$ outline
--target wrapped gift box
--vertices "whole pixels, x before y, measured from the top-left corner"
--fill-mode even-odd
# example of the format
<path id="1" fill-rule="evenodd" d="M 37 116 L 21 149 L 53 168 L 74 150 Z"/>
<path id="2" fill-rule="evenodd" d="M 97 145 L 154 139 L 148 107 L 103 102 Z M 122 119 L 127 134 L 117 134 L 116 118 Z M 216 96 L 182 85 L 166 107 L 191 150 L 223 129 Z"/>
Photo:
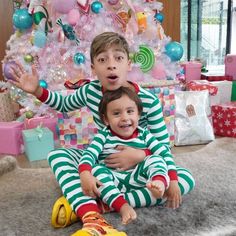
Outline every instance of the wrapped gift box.
<path id="1" fill-rule="evenodd" d="M 52 131 L 47 128 L 44 128 L 38 127 L 34 129 L 22 130 L 24 144 L 25 146 L 25 152 L 29 160 L 32 161 L 43 160 L 47 158 L 48 153 L 54 149 L 54 144 L 53 135 Z"/>
<path id="2" fill-rule="evenodd" d="M 187 83 L 186 86 L 187 89 L 191 91 L 195 91 L 208 90 L 210 95 L 214 96 L 216 95 L 218 91 L 218 87 L 211 83 L 206 80 L 195 80 L 197 81 L 192 81 Z"/>
<path id="3" fill-rule="evenodd" d="M 230 76 L 232 76 L 233 80 L 236 80 L 236 55 L 231 54 L 227 54 L 229 55 L 226 55 L 225 60 L 225 75 Z"/>
<path id="4" fill-rule="evenodd" d="M 221 74 L 223 75 L 217 74 L 219 75 L 212 73 L 203 73 L 205 74 L 201 74 L 201 78 L 202 80 L 215 81 L 225 81 L 223 80 L 232 81 L 233 79 L 234 78 L 230 75 L 225 75 Z"/>
<path id="5" fill-rule="evenodd" d="M 202 64 L 200 62 L 190 61 L 186 61 L 188 62 L 183 62 L 180 64 L 184 71 L 185 79 L 186 81 L 199 80 L 200 80 L 201 74 L 201 70 Z"/>
<path id="6" fill-rule="evenodd" d="M 224 103 L 229 102 L 231 101 L 232 85 L 232 81 L 228 81 L 224 80 L 226 81 L 217 81 L 213 82 L 213 81 L 210 83 L 218 88 L 218 91 L 216 95 L 212 97 L 214 99 L 214 103 L 210 103 L 212 104 L 212 105 Z M 212 100 L 210 101 L 212 102 Z"/>
<path id="7" fill-rule="evenodd" d="M 0 91 L 0 122 L 6 122 L 13 121 L 15 117 L 14 112 L 13 105 L 11 100 L 9 91 L 7 90 L 1 92 L 1 89 Z"/>
<path id="8" fill-rule="evenodd" d="M 97 132 L 97 129 L 93 120 L 93 118 L 92 114 L 88 108 L 84 107 L 79 110 L 74 112 L 66 113 L 60 113 L 58 114 L 58 118 L 59 136 L 60 144 L 62 147 L 71 148 L 82 148 L 90 143 Z"/>
<path id="9" fill-rule="evenodd" d="M 213 121 L 214 133 L 219 136 L 233 137 L 236 138 L 236 102 L 230 102 L 228 103 L 220 104 L 212 106 L 212 115 Z"/>
<path id="10" fill-rule="evenodd" d="M 145 88 L 146 89 L 157 96 L 162 104 L 163 114 L 167 129 L 169 133 L 170 143 L 171 146 L 174 146 L 175 134 L 174 124 L 175 106 L 175 91 L 180 89 L 179 88 L 179 83 L 178 81 L 170 80 L 163 80 L 165 81 L 158 80 L 160 81 L 152 82 L 149 83 L 145 82 L 139 83 L 141 87 Z"/>
<path id="11" fill-rule="evenodd" d="M 92 114 L 89 109 L 90 108 L 84 107 L 81 108 L 76 111 L 74 111 L 66 113 L 58 113 L 58 125 L 59 139 L 59 143 L 61 147 L 70 148 L 77 148 L 82 149 L 86 147 L 92 140 L 94 136 L 97 132 L 97 129 L 93 120 L 93 118 Z M 63 90 L 59 92 L 64 96 L 65 96 L 74 92 L 74 90 Z"/>
<path id="12" fill-rule="evenodd" d="M 11 122 L 0 122 L 0 154 L 8 154 L 17 155 L 21 153 L 22 153 L 23 147 L 22 131 L 24 127 L 24 123 L 23 122 L 13 121 Z"/>
<path id="13" fill-rule="evenodd" d="M 29 119 L 25 119 L 24 124 L 25 122 L 25 129 L 33 129 L 41 125 L 48 128 L 53 132 L 54 140 L 58 140 L 58 133 L 57 129 L 58 119 L 57 117 L 50 117 L 45 116 L 41 117 L 36 117 Z"/>
<path id="14" fill-rule="evenodd" d="M 218 92 L 218 87 L 211 82 L 210 82 L 206 80 L 194 80 L 196 81 L 191 81 L 186 84 L 186 90 L 191 91 L 197 91 L 208 90 L 208 91 L 210 95 L 210 104 L 212 105 L 221 103 L 220 102 L 220 97 L 218 96 L 216 96 Z"/>

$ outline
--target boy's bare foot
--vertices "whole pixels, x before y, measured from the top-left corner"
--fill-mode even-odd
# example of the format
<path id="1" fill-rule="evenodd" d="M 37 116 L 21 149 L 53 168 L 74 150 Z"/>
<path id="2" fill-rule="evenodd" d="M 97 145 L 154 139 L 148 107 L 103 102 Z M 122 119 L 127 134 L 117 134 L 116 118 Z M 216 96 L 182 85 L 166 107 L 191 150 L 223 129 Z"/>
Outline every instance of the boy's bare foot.
<path id="1" fill-rule="evenodd" d="M 137 215 L 133 208 L 127 203 L 126 203 L 120 208 L 120 212 L 122 219 L 122 224 L 127 224 L 136 219 L 137 217 Z"/>
<path id="2" fill-rule="evenodd" d="M 163 182 L 159 180 L 153 180 L 155 181 L 151 181 L 146 184 L 147 188 L 152 192 L 153 196 L 157 199 L 162 198 L 165 191 L 165 186 Z"/>

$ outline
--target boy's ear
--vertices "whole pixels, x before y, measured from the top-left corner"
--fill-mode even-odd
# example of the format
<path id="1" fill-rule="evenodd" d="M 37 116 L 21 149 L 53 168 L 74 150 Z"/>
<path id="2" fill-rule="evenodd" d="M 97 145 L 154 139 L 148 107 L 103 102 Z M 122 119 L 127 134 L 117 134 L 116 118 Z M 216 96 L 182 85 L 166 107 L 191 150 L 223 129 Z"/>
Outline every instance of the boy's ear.
<path id="1" fill-rule="evenodd" d="M 96 72 L 95 71 L 94 66 L 95 65 L 91 64 L 91 69 L 93 77 L 94 76 L 96 76 Z"/>
<path id="2" fill-rule="evenodd" d="M 128 61 L 128 71 L 131 71 L 132 69 L 132 63 L 130 59 Z"/>

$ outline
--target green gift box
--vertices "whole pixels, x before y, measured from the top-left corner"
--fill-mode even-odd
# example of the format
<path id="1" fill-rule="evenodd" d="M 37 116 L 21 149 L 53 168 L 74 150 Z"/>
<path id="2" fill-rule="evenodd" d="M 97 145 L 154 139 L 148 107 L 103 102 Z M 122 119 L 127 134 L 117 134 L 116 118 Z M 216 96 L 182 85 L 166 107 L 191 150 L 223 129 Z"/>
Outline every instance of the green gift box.
<path id="1" fill-rule="evenodd" d="M 47 157 L 48 153 L 54 149 L 54 147 L 53 132 L 47 128 L 44 128 L 38 127 L 34 129 L 24 130 L 22 131 L 24 144 L 25 148 L 25 152 L 29 160 L 30 161 L 34 161 L 47 159 Z"/>
<path id="2" fill-rule="evenodd" d="M 232 101 L 236 101 L 236 81 L 233 81 L 232 86 L 231 100 Z"/>

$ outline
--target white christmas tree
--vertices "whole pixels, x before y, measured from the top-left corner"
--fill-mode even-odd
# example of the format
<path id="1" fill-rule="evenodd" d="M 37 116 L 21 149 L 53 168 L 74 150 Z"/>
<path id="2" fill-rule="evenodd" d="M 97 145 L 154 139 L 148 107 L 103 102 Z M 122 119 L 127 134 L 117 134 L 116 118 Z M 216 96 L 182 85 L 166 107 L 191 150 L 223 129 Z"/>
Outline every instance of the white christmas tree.
<path id="1" fill-rule="evenodd" d="M 5 80 L 11 79 L 9 72 L 12 65 L 16 61 L 20 62 L 26 70 L 31 70 L 32 63 L 36 64 L 40 85 L 51 90 L 64 90 L 65 86 L 75 88 L 82 79 L 92 79 L 90 68 L 90 47 L 92 39 L 97 35 L 105 31 L 115 31 L 123 35 L 129 43 L 131 52 L 130 57 L 133 63 L 133 68 L 129 75 L 129 80 L 149 82 L 166 79 L 175 79 L 177 74 L 180 70 L 178 63 L 183 54 L 183 50 L 181 45 L 165 35 L 162 26 L 164 15 L 162 14 L 163 4 L 159 2 L 150 0 L 76 0 L 14 0 L 15 10 L 13 17 L 13 24 L 16 30 L 7 43 L 6 55 L 3 61 L 3 69 Z M 46 112 L 51 112 L 48 108 L 43 105 L 37 100 L 29 95 L 14 87 L 11 87 L 12 98 L 18 102 L 28 110 L 33 112 L 36 115 L 42 115 Z"/>

